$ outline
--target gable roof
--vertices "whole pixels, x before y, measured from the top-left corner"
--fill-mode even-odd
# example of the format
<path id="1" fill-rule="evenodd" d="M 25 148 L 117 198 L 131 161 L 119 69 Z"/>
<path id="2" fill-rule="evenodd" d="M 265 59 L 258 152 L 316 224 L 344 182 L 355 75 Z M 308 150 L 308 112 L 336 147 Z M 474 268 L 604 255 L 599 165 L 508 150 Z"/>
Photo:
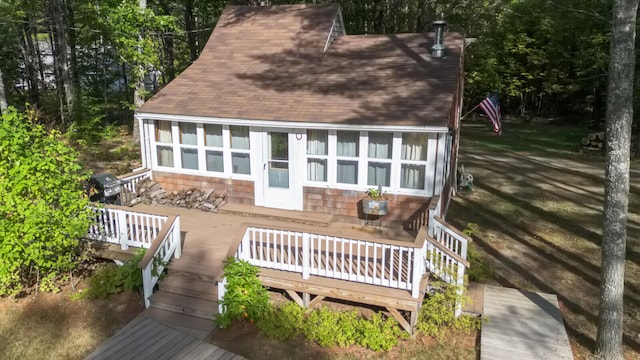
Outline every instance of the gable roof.
<path id="1" fill-rule="evenodd" d="M 361 35 L 346 35 L 337 37 L 323 54 L 334 20 L 339 14 L 338 6 L 296 5 L 267 7 L 226 7 L 199 59 L 138 109 L 138 113 L 147 113 L 212 117 L 238 119 L 328 123 L 425 126 L 446 126 L 456 84 L 463 40 L 462 35 L 446 32 L 445 43 L 449 55 L 445 58 L 430 58 L 428 48 L 433 42 L 433 34 Z"/>

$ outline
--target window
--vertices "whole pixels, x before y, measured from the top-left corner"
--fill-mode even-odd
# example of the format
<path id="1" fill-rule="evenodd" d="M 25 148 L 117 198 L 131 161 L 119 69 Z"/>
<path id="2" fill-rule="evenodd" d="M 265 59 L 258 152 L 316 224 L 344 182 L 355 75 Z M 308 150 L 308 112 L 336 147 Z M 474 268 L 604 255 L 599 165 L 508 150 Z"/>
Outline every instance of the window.
<path id="1" fill-rule="evenodd" d="M 237 174 L 250 174 L 250 155 L 249 151 L 250 147 L 249 138 L 249 128 L 246 126 L 229 126 L 230 140 L 231 153 L 232 173 Z"/>
<path id="2" fill-rule="evenodd" d="M 337 147 L 336 151 L 337 159 L 337 183 L 350 184 L 358 184 L 358 178 L 359 134 L 360 133 L 351 131 L 337 131 Z"/>
<path id="3" fill-rule="evenodd" d="M 174 166 L 173 153 L 173 148 L 172 125 L 170 121 L 155 121 L 155 140 L 157 144 L 157 161 L 159 166 L 172 167 Z"/>
<path id="4" fill-rule="evenodd" d="M 369 132 L 368 137 L 368 154 L 367 185 L 377 186 L 380 185 L 390 187 L 391 171 L 392 145 L 393 141 L 393 133 L 373 132 Z"/>
<path id="5" fill-rule="evenodd" d="M 414 189 L 425 190 L 425 177 L 427 161 L 427 152 L 428 134 L 420 133 L 403 133 L 402 137 L 401 158 L 401 176 L 400 187 L 407 189 Z"/>
<path id="6" fill-rule="evenodd" d="M 222 125 L 212 124 L 205 124 L 204 127 L 205 153 L 206 169 L 207 171 L 224 172 L 223 139 L 223 135 Z"/>
<path id="7" fill-rule="evenodd" d="M 327 181 L 328 135 L 328 131 L 324 130 L 307 130 L 307 147 L 306 151 L 307 155 L 307 180 L 312 181 L 325 182 Z"/>
<path id="8" fill-rule="evenodd" d="M 179 123 L 181 167 L 187 169 L 197 170 L 198 168 L 197 128 L 196 123 Z"/>

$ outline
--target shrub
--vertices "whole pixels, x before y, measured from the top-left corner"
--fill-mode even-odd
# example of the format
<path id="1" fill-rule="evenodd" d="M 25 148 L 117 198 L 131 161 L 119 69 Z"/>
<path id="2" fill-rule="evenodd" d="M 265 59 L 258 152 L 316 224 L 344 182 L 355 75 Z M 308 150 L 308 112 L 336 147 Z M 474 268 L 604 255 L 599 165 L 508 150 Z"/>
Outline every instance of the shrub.
<path id="1" fill-rule="evenodd" d="M 408 338 L 409 334 L 401 329 L 393 318 L 384 318 L 380 312 L 372 315 L 372 320 L 360 319 L 359 325 L 360 335 L 357 343 L 361 346 L 366 347 L 374 351 L 384 350 L 388 350 L 397 345 L 400 338 Z"/>
<path id="2" fill-rule="evenodd" d="M 433 293 L 427 296 L 420 311 L 417 326 L 418 330 L 429 336 L 440 338 L 444 335 L 449 328 L 466 331 L 468 332 L 479 329 L 481 324 L 480 319 L 474 316 L 462 314 L 458 317 L 455 316 L 455 309 L 458 304 L 463 305 L 470 301 L 466 293 L 459 294 L 458 290 L 458 286 L 449 284 L 443 281 L 434 281 L 432 285 Z"/>
<path id="3" fill-rule="evenodd" d="M 355 344 L 358 338 L 359 317 L 356 311 L 333 312 L 325 307 L 322 308 L 311 312 L 305 322 L 303 332 L 308 339 L 313 341 L 322 346 L 328 347 L 337 345 L 343 347 Z"/>
<path id="4" fill-rule="evenodd" d="M 139 250 L 132 260 L 126 262 L 120 266 L 110 264 L 99 269 L 90 277 L 88 281 L 89 287 L 86 292 L 86 296 L 92 299 L 105 299 L 112 295 L 120 293 L 125 289 L 133 291 L 140 292 L 143 285 L 142 271 L 138 267 L 139 262 L 144 256 L 146 250 Z"/>
<path id="5" fill-rule="evenodd" d="M 249 321 L 252 323 L 260 320 L 267 316 L 270 308 L 269 295 L 267 291 L 262 285 L 257 277 L 259 269 L 247 262 L 230 257 L 225 260 L 223 270 L 227 282 L 224 296 L 220 303 L 224 311 L 216 317 L 216 322 L 221 328 L 225 328 L 229 326 L 233 320 Z"/>
<path id="6" fill-rule="evenodd" d="M 88 279 L 89 286 L 85 295 L 91 299 L 105 299 L 113 295 L 120 293 L 123 289 L 121 276 L 118 270 L 118 266 L 114 264 L 110 264 L 100 268 Z"/>
<path id="7" fill-rule="evenodd" d="M 0 120 L 0 295 L 17 294 L 25 287 L 35 285 L 42 290 L 57 290 L 59 284 L 65 280 L 64 275 L 78 267 L 79 239 L 86 234 L 90 222 L 87 207 L 88 202 L 83 193 L 81 184 L 87 175 L 78 160 L 78 153 L 67 145 L 59 132 L 47 130 L 38 124 L 32 111 L 26 115 L 19 113 L 12 107 L 2 113 Z"/>
<path id="8" fill-rule="evenodd" d="M 305 310 L 296 303 L 294 302 L 288 302 L 283 305 L 270 308 L 265 317 L 256 322 L 256 326 L 261 333 L 270 338 L 281 341 L 288 340 L 302 333 L 302 330 L 304 326 L 304 316 Z"/>

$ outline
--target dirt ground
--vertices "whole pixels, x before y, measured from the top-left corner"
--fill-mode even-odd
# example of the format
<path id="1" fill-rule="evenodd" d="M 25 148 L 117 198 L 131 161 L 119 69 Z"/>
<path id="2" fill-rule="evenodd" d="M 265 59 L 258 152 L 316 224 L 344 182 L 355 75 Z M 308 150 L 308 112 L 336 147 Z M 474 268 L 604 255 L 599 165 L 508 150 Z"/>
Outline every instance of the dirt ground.
<path id="1" fill-rule="evenodd" d="M 494 271 L 492 282 L 505 286 L 557 294 L 576 359 L 586 359 L 595 343 L 599 293 L 600 250 L 603 198 L 604 166 L 601 158 L 575 156 L 570 160 L 532 156 L 528 154 L 466 148 L 463 143 L 460 159 L 467 171 L 474 175 L 474 191 L 461 193 L 451 203 L 447 217 L 449 222 L 464 230 L 470 222 L 479 225 L 473 236 L 474 244 Z M 631 195 L 630 193 L 625 291 L 625 335 L 626 355 L 627 359 L 640 359 L 640 197 L 640 171 L 631 170 Z"/>
<path id="2" fill-rule="evenodd" d="M 47 293 L 33 294 L 20 299 L 0 298 L 0 358 L 8 360 L 13 359 L 83 359 L 99 345 L 130 321 L 144 308 L 138 294 L 126 291 L 107 300 L 71 300 L 70 295 L 76 292 L 68 288 L 57 294 Z M 78 287 L 84 287 L 82 282 Z"/>

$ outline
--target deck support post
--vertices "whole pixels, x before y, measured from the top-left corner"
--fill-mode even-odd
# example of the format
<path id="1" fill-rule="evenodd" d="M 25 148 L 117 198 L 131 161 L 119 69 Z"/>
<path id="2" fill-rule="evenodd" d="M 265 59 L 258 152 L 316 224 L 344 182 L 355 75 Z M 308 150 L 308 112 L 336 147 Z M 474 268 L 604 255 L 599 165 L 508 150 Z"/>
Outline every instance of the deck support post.
<path id="1" fill-rule="evenodd" d="M 309 234 L 305 232 L 303 235 L 302 264 L 302 275 L 303 279 L 308 280 L 310 277 L 310 238 Z"/>
<path id="2" fill-rule="evenodd" d="M 175 259 L 180 259 L 181 255 L 182 238 L 181 237 L 180 217 L 178 216 L 177 215 L 174 224 L 173 235 L 172 233 L 173 238 L 176 243 L 176 247 L 173 255 Z"/>
<path id="3" fill-rule="evenodd" d="M 422 278 L 424 271 L 424 260 L 422 256 L 422 248 L 413 248 L 413 265 L 412 282 L 411 293 L 413 298 L 418 298 L 420 295 L 420 287 Z"/>
<path id="4" fill-rule="evenodd" d="M 303 293 L 303 303 L 305 308 L 308 308 L 310 304 L 311 300 L 310 298 L 310 294 L 308 293 Z"/>
<path id="5" fill-rule="evenodd" d="M 305 307 L 303 299 L 301 298 L 300 297 L 296 291 L 288 289 L 284 289 L 287 293 L 292 299 L 294 301 L 301 307 Z"/>
<path id="6" fill-rule="evenodd" d="M 118 237 L 122 250 L 128 250 L 129 246 L 127 240 L 127 224 L 126 213 L 123 211 L 116 211 L 117 217 Z"/>
<path id="7" fill-rule="evenodd" d="M 396 309 L 390 307 L 386 307 L 392 317 L 398 322 L 401 327 L 411 335 L 413 335 L 414 331 L 413 333 L 414 326 L 408 322 L 400 312 Z M 414 312 L 413 311 L 411 312 L 412 316 L 412 321 Z"/>

